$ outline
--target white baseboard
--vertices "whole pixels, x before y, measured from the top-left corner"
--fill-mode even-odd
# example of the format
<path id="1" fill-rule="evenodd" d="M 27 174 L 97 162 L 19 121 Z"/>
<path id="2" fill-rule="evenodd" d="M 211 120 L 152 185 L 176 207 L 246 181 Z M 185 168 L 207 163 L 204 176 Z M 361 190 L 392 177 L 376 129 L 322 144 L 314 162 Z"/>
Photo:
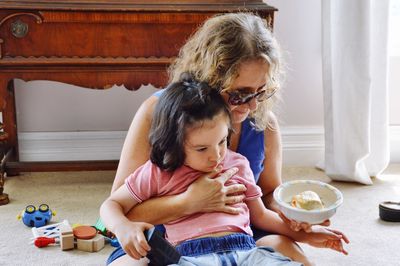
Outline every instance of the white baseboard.
<path id="1" fill-rule="evenodd" d="M 123 143 L 126 133 L 125 131 L 84 131 L 80 132 L 22 132 L 18 133 L 20 161 L 64 161 L 87 160 L 118 160 L 120 155 Z"/>
<path id="2" fill-rule="evenodd" d="M 86 160 L 118 160 L 126 133 L 125 131 L 86 131 L 84 132 L 23 132 L 19 133 L 19 137 L 20 157 L 21 161 L 63 161 Z M 322 127 L 284 127 L 282 130 L 283 162 L 285 165 L 300 166 L 314 166 L 323 160 L 324 154 L 324 132 Z M 391 126 L 390 131 L 391 155 L 391 162 L 400 163 L 400 126 Z"/>
<path id="3" fill-rule="evenodd" d="M 281 130 L 282 139 L 283 159 L 283 164 L 286 166 L 314 166 L 318 163 L 324 160 L 324 129 L 321 127 L 283 127 Z"/>

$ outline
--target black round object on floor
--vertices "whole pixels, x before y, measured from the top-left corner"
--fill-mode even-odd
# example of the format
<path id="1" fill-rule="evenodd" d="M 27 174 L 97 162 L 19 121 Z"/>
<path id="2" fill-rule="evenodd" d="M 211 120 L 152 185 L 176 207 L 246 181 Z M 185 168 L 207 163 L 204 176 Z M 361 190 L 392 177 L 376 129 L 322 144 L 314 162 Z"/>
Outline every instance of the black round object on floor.
<path id="1" fill-rule="evenodd" d="M 386 201 L 385 202 L 381 202 L 379 205 L 379 215 L 382 220 L 392 222 L 400 222 L 400 202 L 396 202 Z"/>

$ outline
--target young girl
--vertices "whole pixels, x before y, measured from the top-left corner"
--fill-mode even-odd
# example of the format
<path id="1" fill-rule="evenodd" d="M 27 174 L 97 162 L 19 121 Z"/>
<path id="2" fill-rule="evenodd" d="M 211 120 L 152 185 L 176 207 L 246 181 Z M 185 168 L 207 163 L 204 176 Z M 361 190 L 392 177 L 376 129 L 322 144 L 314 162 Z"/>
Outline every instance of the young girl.
<path id="1" fill-rule="evenodd" d="M 223 170 L 236 168 L 237 172 L 228 182 L 242 184 L 246 187 L 243 202 L 235 203 L 234 207 L 240 210 L 238 214 L 234 215 L 223 212 L 204 212 L 189 215 L 165 224 L 167 238 L 183 257 L 179 260 L 179 265 L 226 265 L 227 261 L 235 265 L 269 265 L 273 263 L 292 265 L 301 265 L 266 247 L 256 247 L 250 227 L 250 217 L 253 224 L 262 229 L 281 234 L 317 247 L 327 247 L 346 254 L 341 241 L 347 239 L 341 232 L 321 227 L 313 228 L 310 233 L 292 231 L 279 217 L 276 213 L 265 208 L 261 199 L 261 190 L 255 183 L 252 171 L 245 157 L 226 148 L 231 130 L 230 112 L 223 98 L 219 92 L 205 84 L 194 81 L 189 75 L 184 74 L 181 80 L 170 85 L 160 97 L 155 109 L 150 132 L 150 141 L 151 147 L 150 160 L 138 169 L 126 179 L 125 184 L 113 193 L 101 206 L 101 217 L 105 224 L 118 238 L 125 252 L 134 260 L 129 261 L 133 265 L 146 265 L 148 260 L 142 259 L 150 249 L 143 233 L 145 229 L 151 229 L 153 225 L 142 222 L 132 222 L 124 215 L 135 205 L 153 197 L 190 193 L 189 185 L 204 174 L 218 169 Z M 118 264 L 118 260 L 114 260 L 113 265 Z"/>

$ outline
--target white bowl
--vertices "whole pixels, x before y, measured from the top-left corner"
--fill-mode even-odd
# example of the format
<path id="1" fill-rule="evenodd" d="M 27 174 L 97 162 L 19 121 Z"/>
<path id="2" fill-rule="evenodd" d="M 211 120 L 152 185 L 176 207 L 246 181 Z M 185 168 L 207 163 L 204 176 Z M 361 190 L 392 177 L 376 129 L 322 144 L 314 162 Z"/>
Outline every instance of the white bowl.
<path id="1" fill-rule="evenodd" d="M 335 214 L 337 209 L 343 203 L 343 195 L 338 189 L 324 182 L 311 180 L 295 180 L 293 181 L 285 182 L 275 189 L 273 195 L 274 199 L 277 203 L 280 210 L 287 218 L 301 222 L 306 222 L 310 224 L 319 224 L 330 218 Z M 294 207 L 290 204 L 293 196 L 304 191 L 313 191 L 317 193 L 321 199 L 322 203 L 324 204 L 324 208 L 319 210 L 306 210 Z"/>

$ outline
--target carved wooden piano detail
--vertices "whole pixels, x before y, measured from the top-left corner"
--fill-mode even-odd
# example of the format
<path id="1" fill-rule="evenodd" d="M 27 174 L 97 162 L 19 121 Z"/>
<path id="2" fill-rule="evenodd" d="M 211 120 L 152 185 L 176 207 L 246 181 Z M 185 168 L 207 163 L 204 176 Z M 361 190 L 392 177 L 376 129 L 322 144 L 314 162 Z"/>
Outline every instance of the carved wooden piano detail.
<path id="1" fill-rule="evenodd" d="M 107 89 L 115 84 L 124 86 L 130 90 L 136 90 L 143 84 L 151 84 L 158 87 L 164 86 L 167 81 L 166 68 L 187 38 L 205 19 L 218 13 L 245 11 L 255 12 L 268 20 L 272 26 L 275 8 L 269 6 L 261 1 L 153 1 L 117 0 L 113 1 L 77 0 L 62 1 L 39 0 L 35 1 L 27 0 L 23 1 L 3 0 L 0 4 L 0 109 L 3 120 L 0 139 L 3 159 L 1 163 L 0 182 L 0 204 L 7 204 L 8 198 L 3 192 L 4 174 L 14 175 L 22 171 L 55 171 L 116 169 L 117 161 L 42 162 L 19 162 L 16 116 L 13 79 L 32 80 L 52 80 L 94 89 Z"/>

